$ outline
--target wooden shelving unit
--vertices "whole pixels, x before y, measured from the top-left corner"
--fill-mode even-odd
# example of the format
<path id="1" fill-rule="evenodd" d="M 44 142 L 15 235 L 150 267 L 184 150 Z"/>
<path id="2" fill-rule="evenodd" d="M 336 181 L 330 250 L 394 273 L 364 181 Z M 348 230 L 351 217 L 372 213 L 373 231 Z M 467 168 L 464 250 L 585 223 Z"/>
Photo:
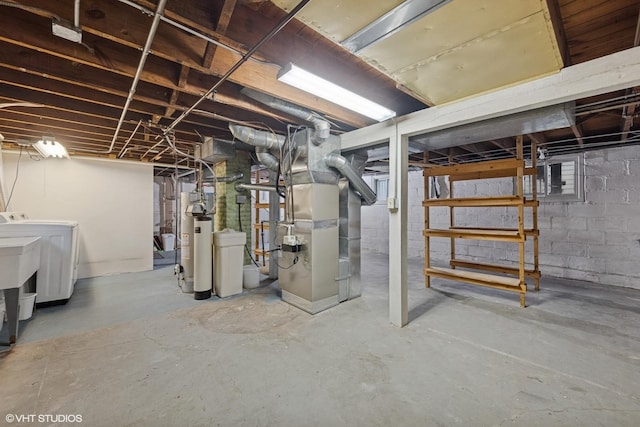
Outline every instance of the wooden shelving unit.
<path id="1" fill-rule="evenodd" d="M 527 286 L 526 279 L 532 280 L 536 291 L 539 290 L 540 270 L 539 272 L 538 241 L 539 235 L 537 214 L 538 210 L 535 155 L 537 146 L 533 140 L 531 144 L 532 162 L 531 167 L 526 167 L 523 152 L 523 137 L 518 137 L 516 158 L 486 161 L 473 163 L 426 167 L 423 172 L 425 197 L 423 204 L 425 210 L 423 234 L 425 238 L 425 286 L 430 287 L 430 278 L 434 277 L 516 292 L 520 294 L 520 306 L 526 307 L 525 297 Z M 519 261 L 517 266 L 506 266 L 482 263 L 456 258 L 456 239 L 488 240 L 514 243 L 518 246 Z M 484 207 L 509 207 L 518 209 L 517 222 L 513 227 L 498 228 L 455 224 L 454 209 L 461 207 L 471 208 Z M 504 178 L 505 177 L 516 177 L 515 194 L 481 197 L 454 197 L 455 182 L 484 179 Z M 450 238 L 450 268 L 432 267 L 430 257 L 430 239 L 435 237 Z M 449 198 L 435 199 L 430 198 L 430 177 L 449 176 Z M 443 229 L 430 228 L 430 209 L 434 207 L 449 207 L 449 228 Z M 531 176 L 532 194 L 530 198 L 525 197 L 523 179 L 525 175 Z M 532 262 L 526 263 L 525 243 L 528 238 L 532 240 Z M 531 209 L 531 227 L 525 228 L 525 209 Z"/>
<path id="2" fill-rule="evenodd" d="M 253 251 L 257 262 L 264 256 L 265 262 L 269 257 L 270 251 L 261 249 L 262 245 L 262 233 L 264 230 L 265 236 L 265 242 L 269 243 L 269 231 L 270 227 L 268 222 L 262 224 L 260 220 L 262 210 L 269 210 L 269 202 L 261 202 L 261 193 L 268 194 L 266 191 L 253 190 L 254 201 L 254 218 L 255 220 L 253 226 L 254 246 Z M 268 170 L 260 170 L 253 173 L 253 183 L 264 184 L 268 183 Z M 280 208 L 284 210 L 284 203 L 280 203 Z"/>

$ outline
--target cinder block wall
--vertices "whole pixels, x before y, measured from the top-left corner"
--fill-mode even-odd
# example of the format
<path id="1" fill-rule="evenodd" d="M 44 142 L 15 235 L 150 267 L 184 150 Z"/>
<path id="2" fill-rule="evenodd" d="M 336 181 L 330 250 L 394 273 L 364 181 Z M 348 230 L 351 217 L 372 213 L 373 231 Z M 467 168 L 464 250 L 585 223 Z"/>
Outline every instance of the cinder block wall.
<path id="1" fill-rule="evenodd" d="M 220 182 L 216 187 L 216 213 L 214 219 L 214 231 L 220 231 L 228 228 L 236 231 L 240 231 L 240 225 L 238 215 L 238 206 L 236 203 L 236 196 L 238 193 L 235 189 L 235 183 L 228 184 Z M 251 175 L 251 159 L 248 152 L 238 151 L 235 157 L 230 160 L 216 164 L 215 169 L 216 176 L 220 177 L 233 175 L 240 172 L 245 175 L 241 182 L 249 183 Z M 247 202 L 240 205 L 240 216 L 242 223 L 242 231 L 246 233 L 246 241 L 250 250 L 252 246 L 252 217 L 251 198 L 249 193 L 241 193 L 247 196 Z M 251 264 L 251 260 L 245 250 L 244 257 L 244 265 Z"/>
<path id="2" fill-rule="evenodd" d="M 585 202 L 541 202 L 539 210 L 540 245 L 540 267 L 543 275 L 583 280 L 610 285 L 640 288 L 640 178 L 640 147 L 631 147 L 585 152 Z M 423 197 L 423 180 L 421 172 L 410 172 L 409 177 L 409 204 L 408 245 L 410 257 L 424 258 L 424 239 L 421 232 L 424 227 L 424 216 L 421 204 Z M 485 241 L 456 240 L 456 253 L 461 258 L 510 265 L 518 261 L 517 244 Z M 386 253 L 388 249 L 388 211 L 383 203 L 363 208 L 362 223 L 362 247 Z M 517 212 L 514 208 L 456 208 L 456 225 L 510 226 L 516 224 Z M 455 196 L 508 194 L 514 186 L 512 178 L 455 183 Z M 432 239 L 431 256 L 435 262 L 447 262 L 449 258 L 449 239 Z M 431 220 L 432 228 L 443 228 L 449 225 L 448 208 L 431 208 Z M 530 225 L 531 219 L 528 215 L 526 224 Z"/>

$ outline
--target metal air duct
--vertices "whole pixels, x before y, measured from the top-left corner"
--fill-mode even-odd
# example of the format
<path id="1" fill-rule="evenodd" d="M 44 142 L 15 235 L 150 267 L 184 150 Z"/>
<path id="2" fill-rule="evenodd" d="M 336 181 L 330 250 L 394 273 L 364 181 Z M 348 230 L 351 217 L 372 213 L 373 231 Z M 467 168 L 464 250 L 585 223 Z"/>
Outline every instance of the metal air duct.
<path id="1" fill-rule="evenodd" d="M 315 131 L 312 140 L 313 144 L 322 144 L 330 135 L 330 123 L 320 118 L 314 113 L 296 105 L 288 102 L 249 88 L 243 88 L 240 92 L 257 101 L 270 107 L 288 114 L 302 119 L 313 124 Z"/>
<path id="2" fill-rule="evenodd" d="M 263 147 L 256 147 L 255 149 L 257 160 L 266 167 L 270 170 L 277 173 L 279 168 L 279 163 L 277 158 L 273 154 L 269 153 L 267 149 Z"/>
<path id="3" fill-rule="evenodd" d="M 268 149 L 280 149 L 283 145 L 285 141 L 285 137 L 269 132 L 257 130 L 249 127 L 233 124 L 229 124 L 229 128 L 233 136 L 246 143 L 258 147 L 262 147 Z"/>
<path id="4" fill-rule="evenodd" d="M 339 171 L 339 173 L 349 181 L 352 186 L 352 188 L 361 198 L 365 205 L 371 205 L 375 203 L 377 199 L 377 195 L 366 183 L 352 165 L 348 162 L 346 158 L 336 153 L 329 153 L 324 159 L 327 166 L 334 168 Z"/>

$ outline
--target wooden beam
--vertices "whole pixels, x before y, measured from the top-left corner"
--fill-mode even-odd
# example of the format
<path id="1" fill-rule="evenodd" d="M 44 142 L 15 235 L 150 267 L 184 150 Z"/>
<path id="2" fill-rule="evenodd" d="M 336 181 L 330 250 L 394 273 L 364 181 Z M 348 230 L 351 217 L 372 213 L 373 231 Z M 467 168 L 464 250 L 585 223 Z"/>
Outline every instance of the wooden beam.
<path id="1" fill-rule="evenodd" d="M 632 104 L 623 108 L 622 119 L 623 119 L 622 128 L 621 142 L 627 142 L 629 133 L 633 124 L 635 113 L 636 115 L 637 104 Z M 639 9 L 634 40 L 634 46 L 640 46 L 640 11 Z M 636 94 L 640 92 L 640 87 L 635 87 L 635 88 L 627 90 L 627 95 Z"/>
<path id="2" fill-rule="evenodd" d="M 12 71 L 2 73 L 6 76 L 16 76 L 7 79 L 28 82 L 24 79 L 43 79 L 78 86 L 83 94 L 83 98 L 87 98 L 86 90 L 96 91 L 117 96 L 123 98 L 119 103 L 123 105 L 127 95 L 131 80 L 128 76 L 112 73 L 106 70 L 93 68 L 88 73 L 85 67 L 78 66 L 67 60 L 50 56 L 36 51 L 26 52 L 17 46 L 5 45 L 1 48 L 12 60 L 11 64 L 0 61 L 0 69 L 5 68 Z M 262 105 L 247 99 L 241 95 L 240 90 L 233 86 L 224 86 L 216 94 L 216 104 L 207 104 L 210 111 L 214 113 L 229 112 L 224 106 L 234 107 L 231 111 L 240 120 L 259 120 L 266 121 L 264 116 L 274 119 L 274 123 L 266 120 L 267 124 L 272 127 L 284 122 L 296 122 L 286 114 L 269 111 Z M 133 99 L 170 109 L 184 111 L 185 107 L 176 105 L 165 100 L 167 86 L 163 87 L 156 85 L 140 85 Z M 185 95 L 191 95 L 193 100 L 199 98 L 205 89 L 198 85 L 189 84 L 186 80 L 184 74 L 186 67 L 182 67 L 177 84 L 172 82 L 172 92 Z M 133 71 L 132 65 L 116 63 L 119 69 Z M 235 109 L 244 110 L 248 115 Z M 184 87 L 178 86 L 184 82 Z"/>
<path id="3" fill-rule="evenodd" d="M 95 0 L 108 9 L 112 19 L 96 19 L 83 23 L 83 36 L 86 44 L 94 48 L 96 55 L 73 43 L 61 42 L 50 34 L 50 24 L 48 20 L 32 15 L 17 14 L 10 19 L 6 19 L 0 27 L 0 41 L 39 51 L 80 64 L 132 77 L 135 73 L 135 66 L 139 61 L 139 52 L 146 38 L 150 21 L 143 16 L 136 21 L 131 19 L 131 9 L 121 4 Z M 181 63 L 205 75 L 199 80 L 208 84 L 201 93 L 207 90 L 241 58 L 240 54 L 224 49 L 216 49 L 211 70 L 201 66 L 201 59 L 207 42 L 170 26 L 162 26 L 153 44 L 152 54 L 147 59 L 140 80 L 173 89 L 175 85 L 171 70 Z M 324 114 L 331 119 L 356 127 L 361 127 L 371 124 L 371 120 L 357 113 L 292 87 L 277 80 L 280 66 L 269 62 L 248 61 L 228 78 L 230 82 L 255 89 Z M 48 5 L 54 11 L 61 7 L 64 15 L 64 6 L 51 1 Z M 36 0 L 26 0 L 23 2 L 39 7 Z M 89 7 L 88 2 L 82 2 L 80 7 Z M 121 28 L 124 21 L 128 23 L 126 29 Z"/>
<path id="4" fill-rule="evenodd" d="M 177 86 L 180 88 L 184 88 L 187 82 L 188 75 L 190 68 L 183 64 L 181 67 L 180 74 L 178 80 Z M 176 89 L 173 89 L 169 101 L 169 105 L 175 105 L 177 101 L 180 92 Z M 171 107 L 167 107 L 165 114 L 166 117 L 171 117 L 176 110 L 175 108 Z"/>
<path id="5" fill-rule="evenodd" d="M 224 35 L 226 32 L 234 10 L 236 5 L 236 0 L 225 0 L 217 23 L 216 30 L 219 34 Z M 208 42 L 205 51 L 202 61 L 202 66 L 208 69 L 211 68 L 217 46 L 215 44 Z"/>
<path id="6" fill-rule="evenodd" d="M 489 142 L 493 144 L 493 145 L 506 151 L 510 154 L 514 156 L 516 155 L 515 144 L 512 139 L 506 138 L 501 138 L 503 139 L 498 139 L 490 140 Z"/>
<path id="7" fill-rule="evenodd" d="M 536 142 L 537 145 L 543 145 L 547 143 L 547 139 L 545 135 L 541 133 L 530 133 L 532 134 L 527 134 L 532 140 Z"/>
<path id="8" fill-rule="evenodd" d="M 583 136 L 583 132 L 581 126 L 578 124 L 573 124 L 572 126 L 571 124 L 571 129 L 574 135 L 580 146 L 584 144 Z"/>
<path id="9" fill-rule="evenodd" d="M 549 15 L 550 21 L 554 31 L 556 40 L 562 61 L 565 67 L 572 65 L 570 52 L 561 12 L 558 0 L 546 0 L 547 8 Z"/>
<path id="10" fill-rule="evenodd" d="M 638 103 L 635 103 L 630 105 L 623 108 L 622 118 L 623 120 L 622 127 L 621 142 L 626 142 L 628 139 L 630 131 L 634 123 L 634 119 L 637 114 L 636 112 Z M 635 94 L 640 93 L 640 88 L 636 86 L 631 93 Z"/>

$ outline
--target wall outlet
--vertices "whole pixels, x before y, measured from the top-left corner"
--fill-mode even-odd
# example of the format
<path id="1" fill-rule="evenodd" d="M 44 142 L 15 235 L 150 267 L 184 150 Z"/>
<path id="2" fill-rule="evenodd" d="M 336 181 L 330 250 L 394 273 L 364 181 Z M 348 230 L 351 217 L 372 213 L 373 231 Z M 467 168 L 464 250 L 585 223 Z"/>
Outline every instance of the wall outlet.
<path id="1" fill-rule="evenodd" d="M 247 201 L 247 196 L 238 194 L 237 196 L 236 194 L 236 204 L 245 204 Z"/>

